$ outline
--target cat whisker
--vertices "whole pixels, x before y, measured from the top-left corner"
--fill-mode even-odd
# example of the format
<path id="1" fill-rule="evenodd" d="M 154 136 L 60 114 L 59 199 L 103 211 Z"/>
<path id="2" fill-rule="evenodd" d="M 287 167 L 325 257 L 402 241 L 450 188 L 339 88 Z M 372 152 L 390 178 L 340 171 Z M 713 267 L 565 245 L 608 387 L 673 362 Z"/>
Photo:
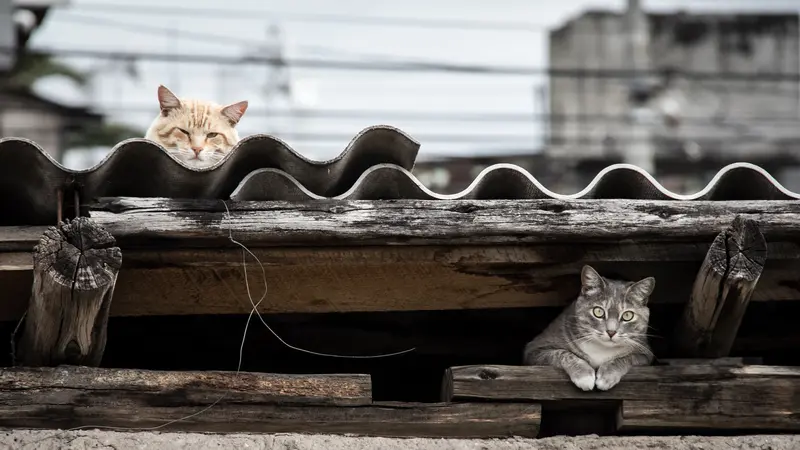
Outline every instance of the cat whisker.
<path id="1" fill-rule="evenodd" d="M 653 357 L 654 355 L 650 349 L 646 346 L 634 340 L 630 340 L 626 343 L 629 345 L 640 352 L 649 356 Z"/>
<path id="2" fill-rule="evenodd" d="M 664 336 L 646 333 L 627 333 L 628 336 L 637 337 L 646 337 L 663 338 Z"/>

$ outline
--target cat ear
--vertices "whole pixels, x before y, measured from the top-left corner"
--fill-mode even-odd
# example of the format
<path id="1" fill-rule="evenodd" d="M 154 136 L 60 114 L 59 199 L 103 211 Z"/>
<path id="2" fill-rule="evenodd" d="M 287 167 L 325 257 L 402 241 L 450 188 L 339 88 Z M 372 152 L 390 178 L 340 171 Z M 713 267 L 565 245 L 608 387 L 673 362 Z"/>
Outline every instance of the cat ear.
<path id="1" fill-rule="evenodd" d="M 247 109 L 248 105 L 248 101 L 242 101 L 224 107 L 221 111 L 222 115 L 227 118 L 232 126 L 234 126 L 238 124 Z"/>
<path id="2" fill-rule="evenodd" d="M 584 292 L 588 292 L 596 290 L 600 290 L 604 285 L 603 279 L 597 271 L 588 265 L 584 265 L 581 272 L 581 282 Z"/>
<path id="3" fill-rule="evenodd" d="M 653 277 L 649 277 L 635 283 L 628 288 L 627 295 L 630 299 L 646 306 L 646 304 L 655 287 L 655 280 Z"/>
<path id="4" fill-rule="evenodd" d="M 158 88 L 158 98 L 161 111 L 164 116 L 168 114 L 170 110 L 179 108 L 181 104 L 180 100 L 168 89 L 165 86 L 161 85 Z"/>

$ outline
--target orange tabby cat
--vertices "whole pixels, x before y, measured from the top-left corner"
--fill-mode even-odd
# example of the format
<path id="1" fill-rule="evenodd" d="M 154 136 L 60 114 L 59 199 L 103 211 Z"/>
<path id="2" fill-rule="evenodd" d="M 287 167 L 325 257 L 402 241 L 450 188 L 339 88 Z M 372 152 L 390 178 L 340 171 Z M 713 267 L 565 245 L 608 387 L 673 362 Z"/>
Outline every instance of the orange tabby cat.
<path id="1" fill-rule="evenodd" d="M 190 99 L 180 99 L 163 85 L 158 87 L 158 98 L 161 112 L 148 129 L 145 137 L 165 147 L 169 153 L 190 167 L 199 168 L 211 166 L 224 157 L 240 139 L 235 127 L 241 119 L 248 106 L 248 101 L 241 101 L 224 107 L 209 101 Z"/>

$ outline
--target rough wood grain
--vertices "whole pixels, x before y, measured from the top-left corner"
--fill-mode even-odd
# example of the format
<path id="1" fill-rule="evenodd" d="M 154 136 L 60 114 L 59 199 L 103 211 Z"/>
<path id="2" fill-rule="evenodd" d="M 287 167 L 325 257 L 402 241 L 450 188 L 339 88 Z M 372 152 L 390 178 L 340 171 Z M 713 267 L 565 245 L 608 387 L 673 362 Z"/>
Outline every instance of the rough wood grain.
<path id="1" fill-rule="evenodd" d="M 710 359 L 700 358 L 676 358 L 658 359 L 658 365 L 683 366 L 703 365 L 722 366 L 737 366 L 739 367 L 747 365 L 763 365 L 763 359 L 759 357 L 723 357 Z"/>
<path id="2" fill-rule="evenodd" d="M 346 433 L 362 435 L 389 436 L 467 437 L 490 436 L 504 437 L 514 435 L 537 436 L 541 416 L 539 404 L 436 404 L 370 403 L 370 377 L 366 375 L 287 375 L 211 372 L 162 372 L 60 367 L 37 370 L 12 369 L 0 372 L 0 427 L 49 428 L 69 428 L 83 426 L 139 428 L 160 426 L 180 418 L 187 418 L 158 429 L 164 431 L 307 433 Z M 204 410 L 219 398 L 223 398 L 214 407 Z"/>
<path id="3" fill-rule="evenodd" d="M 233 225 L 234 237 L 249 246 L 264 263 L 271 293 L 260 309 L 265 312 L 389 311 L 552 306 L 571 302 L 578 290 L 577 270 L 585 263 L 630 279 L 655 275 L 659 286 L 671 286 L 670 290 L 656 288 L 653 302 L 685 302 L 710 241 L 729 221 L 721 218 L 735 214 L 764 219 L 771 257 L 751 301 L 800 300 L 800 285 L 795 274 L 800 270 L 800 247 L 794 233 L 799 202 L 662 202 L 640 201 L 465 201 L 443 202 L 405 201 L 325 201 L 305 203 L 265 202 L 228 202 L 233 217 L 227 218 L 222 201 L 189 201 L 121 198 L 101 200 L 91 210 L 94 219 L 113 232 L 127 259 L 118 279 L 111 314 L 117 316 L 248 313 L 249 309 L 241 266 L 241 249 L 228 241 L 228 223 Z M 23 270 L 24 262 L 16 253 L 33 245 L 22 228 L 0 228 L 0 267 L 6 254 L 8 271 L 0 271 L 0 281 L 6 290 L 6 300 L 0 304 L 0 320 L 18 319 L 26 306 L 31 277 Z M 250 280 L 257 292 L 264 287 L 260 272 L 253 259 L 248 260 Z"/>
<path id="4" fill-rule="evenodd" d="M 676 328 L 674 338 L 677 349 L 686 356 L 715 358 L 729 355 L 732 346 L 752 295 L 761 276 L 767 257 L 767 247 L 765 239 L 755 221 L 737 216 L 731 225 L 717 236 L 710 247 L 694 282 L 691 295 L 684 309 L 683 315 Z"/>
<path id="5" fill-rule="evenodd" d="M 118 272 L 122 263 L 122 255 L 113 238 L 110 234 L 87 218 L 77 218 L 46 230 L 34 251 L 33 285 L 20 347 L 23 364 L 27 366 L 56 365 L 65 363 L 95 366 L 100 364 L 106 343 L 107 323 Z"/>
<path id="6" fill-rule="evenodd" d="M 343 374 L 307 375 L 251 373 L 243 372 L 197 371 L 186 372 L 96 368 L 80 366 L 61 366 L 53 368 L 8 368 L 0 370 L 0 404 L 8 405 L 15 404 L 80 405 L 96 397 L 99 405 L 108 403 L 111 399 L 118 404 L 137 404 L 164 407 L 180 407 L 211 404 L 225 394 L 224 403 L 257 405 L 268 402 L 317 405 L 358 406 L 371 404 L 371 376 L 362 374 Z"/>
<path id="7" fill-rule="evenodd" d="M 601 271 L 632 279 L 654 276 L 665 289 L 657 288 L 651 298 L 654 304 L 685 302 L 708 246 L 708 242 L 702 244 L 688 244 L 670 254 L 670 244 L 643 246 L 640 253 L 634 247 L 621 251 L 618 245 L 598 246 L 531 245 L 527 246 L 389 246 L 286 248 L 252 249 L 264 265 L 270 293 L 258 309 L 264 312 L 308 312 L 389 311 L 560 306 L 573 300 L 579 289 L 579 269 L 584 264 L 591 264 Z M 123 316 L 248 313 L 250 309 L 244 282 L 240 249 L 212 250 L 192 249 L 148 250 L 125 249 L 125 263 L 117 279 L 111 316 Z M 800 269 L 800 258 L 790 257 L 798 249 L 794 244 L 770 245 L 770 259 L 750 301 L 800 300 L 800 284 L 796 275 Z M 31 273 L 24 271 L 0 271 L 0 283 L 4 288 L 4 301 L 0 303 L 0 320 L 18 320 L 27 305 L 32 281 Z M 263 291 L 263 279 L 256 261 L 248 257 L 248 278 L 257 300 Z"/>
<path id="8" fill-rule="evenodd" d="M 226 433 L 239 432 L 272 433 L 349 434 L 367 436 L 403 437 L 481 438 L 518 436 L 537 437 L 541 418 L 540 406 L 536 404 L 438 404 L 378 403 L 373 405 L 355 407 L 276 404 L 247 405 L 219 404 L 196 416 L 161 427 L 158 431 L 185 431 Z M 0 405 L 0 428 L 50 428 L 99 427 L 145 428 L 161 426 L 176 419 L 195 414 L 205 407 L 160 407 L 137 403 L 133 404 L 115 403 L 110 401 L 103 405 Z"/>
<path id="9" fill-rule="evenodd" d="M 732 202 L 612 200 L 590 200 L 570 201 L 548 200 L 418 201 L 321 201 L 297 203 L 281 202 L 228 202 L 232 215 L 227 217 L 222 201 L 125 198 L 102 199 L 89 206 L 91 216 L 110 231 L 127 249 L 129 245 L 206 245 L 226 242 L 229 228 L 240 242 L 254 246 L 404 244 L 515 244 L 533 242 L 620 242 L 709 241 L 737 215 L 759 221 L 767 238 L 794 237 L 800 230 L 800 201 L 738 201 Z"/>
<path id="10" fill-rule="evenodd" d="M 622 427 L 657 428 L 681 427 L 710 429 L 719 428 L 740 428 L 770 430 L 800 430 L 800 367 L 758 366 L 732 367 L 702 365 L 697 366 L 654 366 L 633 368 L 619 384 L 609 391 L 583 392 L 574 386 L 563 371 L 551 367 L 531 366 L 464 366 L 451 368 L 446 372 L 443 387 L 443 399 L 453 401 L 533 401 L 578 400 L 622 401 Z"/>

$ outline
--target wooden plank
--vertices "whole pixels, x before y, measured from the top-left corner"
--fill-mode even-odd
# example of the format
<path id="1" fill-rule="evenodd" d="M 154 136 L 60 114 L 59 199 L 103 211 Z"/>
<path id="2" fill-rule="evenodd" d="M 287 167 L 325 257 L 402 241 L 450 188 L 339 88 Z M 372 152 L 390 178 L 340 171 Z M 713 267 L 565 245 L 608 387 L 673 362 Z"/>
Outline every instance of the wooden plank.
<path id="1" fill-rule="evenodd" d="M 25 368 L 17 367 L 0 369 L 0 405 L 21 404 L 71 405 L 88 397 L 99 399 L 113 397 L 116 403 L 157 402 L 158 406 L 170 406 L 179 407 L 213 403 L 224 394 L 225 398 L 221 403 L 240 403 L 256 405 L 267 402 L 285 402 L 297 404 L 350 406 L 367 405 L 371 403 L 371 376 L 359 374 L 294 375 L 214 371 L 155 371 L 149 370 L 93 368 L 82 366 L 61 366 L 53 368 Z"/>
<path id="2" fill-rule="evenodd" d="M 682 366 L 708 365 L 717 366 L 734 366 L 757 365 L 763 365 L 763 359 L 759 357 L 723 357 L 719 358 L 676 358 L 658 359 L 659 365 Z"/>
<path id="3" fill-rule="evenodd" d="M 190 201 L 122 198 L 102 200 L 92 206 L 93 219 L 112 231 L 127 258 L 116 285 L 111 316 L 247 313 L 249 309 L 241 266 L 241 249 L 227 240 L 229 223 L 233 224 L 234 237 L 249 246 L 264 263 L 271 292 L 259 310 L 269 312 L 391 311 L 559 306 L 573 300 L 578 290 L 577 268 L 586 263 L 623 278 L 656 277 L 659 286 L 671 286 L 671 291 L 655 288 L 653 304 L 688 300 L 693 279 L 723 216 L 735 214 L 764 219 L 770 259 L 750 301 L 800 300 L 800 286 L 795 277 L 800 267 L 800 249 L 793 234 L 799 202 L 734 202 L 564 201 L 371 201 L 267 202 L 227 202 L 234 216 L 228 221 L 222 201 Z M 0 271 L 5 298 L 0 304 L 0 320 L 17 320 L 26 308 L 32 281 L 20 252 L 32 249 L 38 237 L 25 227 L 0 227 L 0 265 L 13 270 Z M 257 291 L 263 287 L 260 269 L 249 259 L 249 280 Z M 564 240 L 582 245 L 562 245 Z"/>
<path id="4" fill-rule="evenodd" d="M 22 363 L 27 366 L 74 364 L 97 366 L 101 362 L 106 343 L 107 325 L 117 275 L 122 263 L 122 255 L 112 236 L 87 218 L 79 217 L 72 221 L 61 222 L 57 227 L 52 227 L 44 233 L 35 249 L 34 256 L 33 286 L 20 347 Z"/>
<path id="5" fill-rule="evenodd" d="M 347 434 L 366 436 L 403 437 L 479 438 L 520 436 L 536 437 L 540 426 L 541 410 L 538 404 L 378 404 L 357 407 L 266 404 L 258 405 L 217 405 L 193 417 L 187 417 L 204 409 L 203 407 L 157 407 L 139 404 L 108 404 L 101 405 L 0 405 L 0 426 L 6 428 L 50 428 L 65 429 L 77 427 L 120 427 L 127 431 L 161 426 L 182 417 L 186 419 L 158 428 L 159 431 L 182 431 L 228 433 L 237 432 L 270 433 Z"/>
<path id="6" fill-rule="evenodd" d="M 312 312 L 443 310 L 562 306 L 573 300 L 579 291 L 578 271 L 583 264 L 590 264 L 602 272 L 634 280 L 654 275 L 658 284 L 651 300 L 652 304 L 685 303 L 708 243 L 696 251 L 687 252 L 672 261 L 659 260 L 646 252 L 619 253 L 611 245 L 605 250 L 597 247 L 590 253 L 580 253 L 581 246 L 571 246 L 560 261 L 555 250 L 538 251 L 540 246 L 475 246 L 461 247 L 421 246 L 286 248 L 252 249 L 264 265 L 270 293 L 260 307 L 262 312 Z M 117 281 L 110 315 L 117 316 L 248 313 L 250 309 L 241 264 L 241 250 L 174 250 L 150 251 L 124 248 L 125 260 Z M 800 259 L 770 259 L 750 301 L 800 300 L 800 285 L 797 281 Z M 4 294 L 0 307 L 0 320 L 17 320 L 27 307 L 32 279 L 29 271 L 0 271 L 0 281 Z M 252 258 L 248 258 L 248 277 L 256 301 L 264 291 L 261 270 Z"/>
<path id="7" fill-rule="evenodd" d="M 230 218 L 221 200 L 181 200 L 130 198 L 102 199 L 88 206 L 92 218 L 111 232 L 125 248 L 136 245 L 156 245 L 160 247 L 225 244 L 230 230 L 240 242 L 253 246 L 415 244 L 515 244 L 537 242 L 631 242 L 709 241 L 737 215 L 763 223 L 763 233 L 771 240 L 795 236 L 800 232 L 800 201 L 741 201 L 727 202 L 697 201 L 591 200 L 569 201 L 547 200 L 419 201 L 353 201 L 323 200 L 311 202 L 229 202 Z"/>
<path id="8" fill-rule="evenodd" d="M 718 235 L 713 242 L 702 264 L 694 283 L 691 295 L 683 311 L 683 315 L 676 328 L 674 338 L 678 351 L 687 356 L 715 358 L 725 356 L 729 354 L 750 300 L 763 271 L 767 256 L 767 247 L 766 242 L 755 221 L 737 216 L 729 227 Z"/>
<path id="9" fill-rule="evenodd" d="M 14 368 L 0 371 L 0 427 L 49 428 L 70 428 L 80 426 L 127 427 L 156 427 L 178 419 L 186 418 L 158 429 L 162 431 L 339 433 L 384 436 L 472 437 L 485 436 L 537 435 L 541 416 L 539 404 L 434 404 L 372 403 L 370 375 L 287 375 L 225 372 L 169 372 L 61 366 L 57 368 L 24 369 Z"/>
<path id="10" fill-rule="evenodd" d="M 622 402 L 622 427 L 655 428 L 683 427 L 692 428 L 741 428 L 767 430 L 800 430 L 800 378 L 800 368 L 775 366 L 749 366 L 741 367 L 700 365 L 696 366 L 653 366 L 632 368 L 619 384 L 609 391 L 584 392 L 575 387 L 564 372 L 556 368 L 540 366 L 463 366 L 447 369 L 443 386 L 443 398 L 452 401 L 517 401 L 590 400 Z"/>
<path id="11" fill-rule="evenodd" d="M 33 271 L 33 255 L 29 252 L 8 252 L 6 253 L 0 253 L 0 272 L 7 271 Z"/>

